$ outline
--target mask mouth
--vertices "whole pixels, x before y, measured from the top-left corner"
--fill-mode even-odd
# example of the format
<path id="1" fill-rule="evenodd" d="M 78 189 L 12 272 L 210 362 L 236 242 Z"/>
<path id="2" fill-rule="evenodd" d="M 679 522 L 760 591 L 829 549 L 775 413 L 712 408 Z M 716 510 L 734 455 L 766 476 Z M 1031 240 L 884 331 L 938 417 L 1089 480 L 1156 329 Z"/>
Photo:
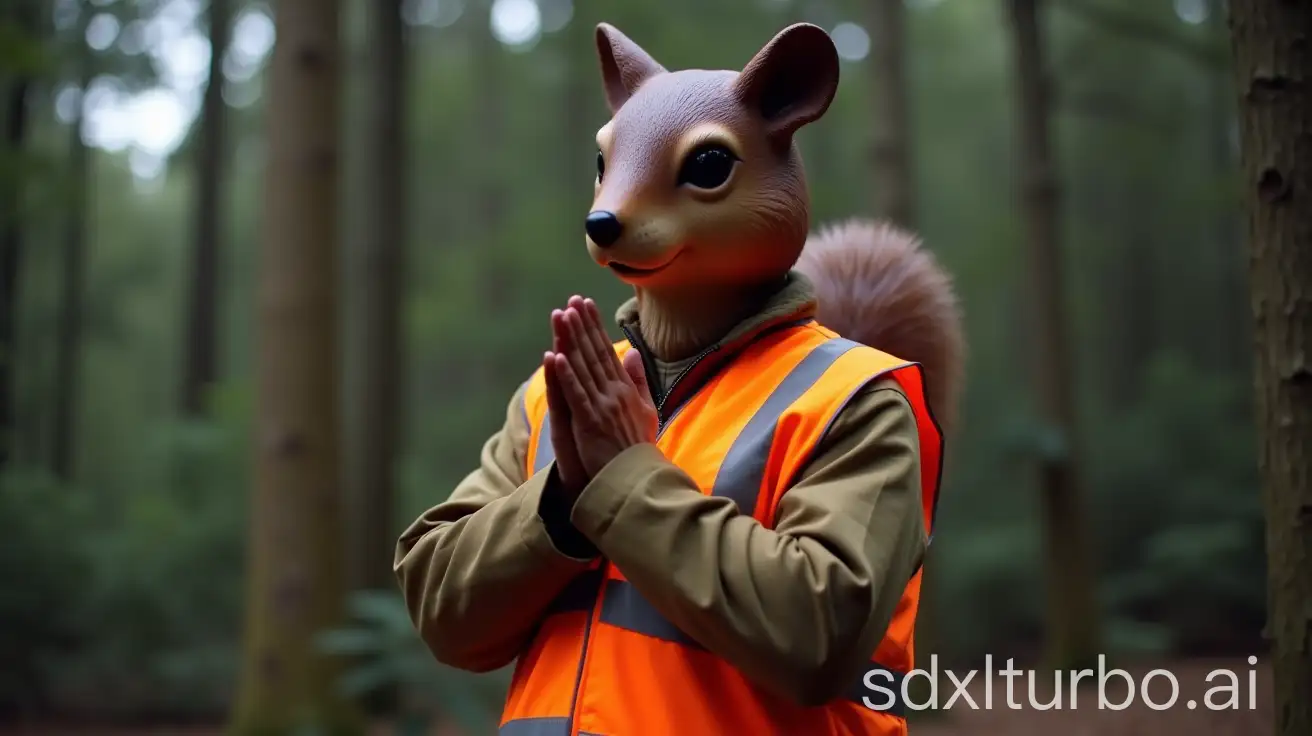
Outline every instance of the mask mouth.
<path id="1" fill-rule="evenodd" d="M 640 278 L 652 276 L 666 269 L 683 254 L 681 249 L 678 253 L 663 263 L 654 267 L 646 268 L 634 266 L 614 261 L 607 262 L 607 267 L 619 276 L 627 278 Z"/>
<path id="2" fill-rule="evenodd" d="M 657 273 L 666 267 L 662 266 L 650 269 L 644 269 L 613 262 L 607 265 L 613 271 L 622 276 L 638 276 L 651 275 Z"/>

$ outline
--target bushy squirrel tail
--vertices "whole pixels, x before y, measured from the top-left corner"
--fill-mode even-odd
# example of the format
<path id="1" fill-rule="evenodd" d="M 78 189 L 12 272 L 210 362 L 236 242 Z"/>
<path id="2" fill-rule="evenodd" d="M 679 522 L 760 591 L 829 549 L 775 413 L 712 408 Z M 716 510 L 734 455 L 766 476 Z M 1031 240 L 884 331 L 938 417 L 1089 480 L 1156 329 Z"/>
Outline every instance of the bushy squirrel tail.
<path id="1" fill-rule="evenodd" d="M 944 431 L 955 425 L 963 375 L 965 345 L 960 307 L 949 275 L 915 235 L 885 223 L 856 219 L 827 226 L 810 236 L 796 267 L 814 283 L 818 301 L 817 321 L 842 336 L 923 366 L 927 402 Z"/>

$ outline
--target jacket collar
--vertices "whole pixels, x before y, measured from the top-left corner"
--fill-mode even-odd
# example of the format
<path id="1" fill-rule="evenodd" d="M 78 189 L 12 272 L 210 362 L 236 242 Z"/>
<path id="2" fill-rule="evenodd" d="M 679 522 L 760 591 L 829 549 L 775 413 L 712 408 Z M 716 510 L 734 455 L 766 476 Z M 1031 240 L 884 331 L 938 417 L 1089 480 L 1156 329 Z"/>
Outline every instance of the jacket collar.
<path id="1" fill-rule="evenodd" d="M 632 298 L 621 305 L 616 314 L 616 321 L 633 347 L 642 356 L 653 398 L 658 408 L 662 426 L 681 405 L 724 366 L 762 335 L 779 328 L 814 319 L 817 305 L 813 284 L 799 272 L 791 271 L 781 286 L 754 315 L 740 322 L 721 338 L 689 358 L 673 362 L 664 362 L 655 358 L 643 340 L 639 321 L 637 299 Z"/>

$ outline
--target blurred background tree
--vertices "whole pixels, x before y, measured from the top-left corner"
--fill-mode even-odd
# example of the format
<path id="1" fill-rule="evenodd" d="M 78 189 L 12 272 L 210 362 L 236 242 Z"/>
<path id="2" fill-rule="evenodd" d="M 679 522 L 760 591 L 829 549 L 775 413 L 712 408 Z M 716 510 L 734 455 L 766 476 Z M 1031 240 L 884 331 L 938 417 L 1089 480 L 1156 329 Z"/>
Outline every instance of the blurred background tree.
<path id="1" fill-rule="evenodd" d="M 580 225 L 590 203 L 596 130 L 606 120 L 591 29 L 601 19 L 617 25 L 670 67 L 739 68 L 780 27 L 804 19 L 830 30 L 844 62 L 839 93 L 827 116 L 800 135 L 817 223 L 874 212 L 916 228 L 954 275 L 964 304 L 970 348 L 962 421 L 951 441 L 929 580 L 932 648 L 947 666 L 995 657 L 1079 659 L 1092 651 L 1178 661 L 1264 652 L 1265 563 L 1257 468 L 1233 78 L 1221 0 L 1049 0 L 769 0 L 602 4 L 594 0 L 343 0 L 335 49 L 338 109 L 281 129 L 297 91 L 276 92 L 274 7 L 258 0 L 12 0 L 0 8 L 0 527 L 1 712 L 5 715 L 133 722 L 222 722 L 252 670 L 240 668 L 250 535 L 271 533 L 249 523 L 253 487 L 269 513 L 290 514 L 310 493 L 341 492 L 340 583 L 360 592 L 299 657 L 344 656 L 342 685 L 352 697 L 390 690 L 389 709 L 411 726 L 438 719 L 484 734 L 497 717 L 504 672 L 472 677 L 436 666 L 410 631 L 389 577 L 393 537 L 472 468 L 510 393 L 538 365 L 551 309 L 576 292 L 617 307 L 626 289 L 587 259 Z M 300 330 L 273 313 L 256 286 L 290 243 L 274 244 L 272 222 L 294 210 L 320 221 L 297 269 L 343 264 L 317 323 L 341 332 L 299 355 L 282 379 L 337 387 L 340 416 L 340 441 L 322 487 L 256 485 L 255 455 L 266 452 L 272 399 L 256 387 L 276 350 L 299 350 Z M 335 197 L 285 206 L 271 178 L 282 145 L 337 132 Z M 1043 135 L 1025 102 L 1039 89 Z M 301 543 L 267 535 L 265 553 Z M 1020 53 L 1022 38 L 1040 47 L 1042 62 Z M 1019 34 L 1016 8 L 1036 11 Z M 290 271 L 287 289 L 308 288 Z"/>

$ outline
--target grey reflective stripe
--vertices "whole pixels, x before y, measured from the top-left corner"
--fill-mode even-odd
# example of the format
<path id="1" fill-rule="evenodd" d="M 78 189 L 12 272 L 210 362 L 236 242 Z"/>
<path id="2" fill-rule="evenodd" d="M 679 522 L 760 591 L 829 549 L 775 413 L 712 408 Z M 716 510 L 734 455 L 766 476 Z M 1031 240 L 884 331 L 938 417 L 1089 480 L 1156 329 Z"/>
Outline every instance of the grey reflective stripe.
<path id="1" fill-rule="evenodd" d="M 591 612 L 601 586 L 603 574 L 600 569 L 594 569 L 580 574 L 569 582 L 547 607 L 547 615 L 560 613 L 575 612 Z"/>
<path id="2" fill-rule="evenodd" d="M 550 437 L 550 416 L 549 411 L 544 413 L 537 444 L 534 461 L 534 473 L 539 472 L 554 460 L 554 449 Z"/>
<path id="3" fill-rule="evenodd" d="M 712 495 L 731 498 L 737 505 L 741 513 L 749 516 L 754 514 L 777 423 L 783 412 L 807 391 L 839 357 L 859 344 L 844 338 L 834 338 L 823 343 L 814 349 L 785 377 L 743 429 L 730 448 L 716 476 Z"/>
<path id="4" fill-rule="evenodd" d="M 600 620 L 605 623 L 651 637 L 700 649 L 701 645 L 680 630 L 650 604 L 632 584 L 626 581 L 610 580 L 606 585 Z"/>
<path id="5" fill-rule="evenodd" d="M 534 717 L 510 720 L 500 727 L 498 731 L 498 736 L 570 736 L 570 719 L 566 717 Z"/>
<path id="6" fill-rule="evenodd" d="M 903 682 L 907 676 L 903 673 L 894 671 L 872 662 L 848 693 L 847 698 L 868 709 L 884 712 L 897 717 L 906 717 L 906 704 L 903 698 Z"/>
<path id="7" fill-rule="evenodd" d="M 632 584 L 626 581 L 610 580 L 606 585 L 602 605 L 601 621 L 615 627 L 664 641 L 680 644 L 704 652 L 705 648 L 679 629 L 651 605 Z M 903 718 L 906 710 L 902 697 L 902 682 L 906 675 L 872 662 L 848 690 L 845 697 L 863 707 L 888 713 Z"/>

